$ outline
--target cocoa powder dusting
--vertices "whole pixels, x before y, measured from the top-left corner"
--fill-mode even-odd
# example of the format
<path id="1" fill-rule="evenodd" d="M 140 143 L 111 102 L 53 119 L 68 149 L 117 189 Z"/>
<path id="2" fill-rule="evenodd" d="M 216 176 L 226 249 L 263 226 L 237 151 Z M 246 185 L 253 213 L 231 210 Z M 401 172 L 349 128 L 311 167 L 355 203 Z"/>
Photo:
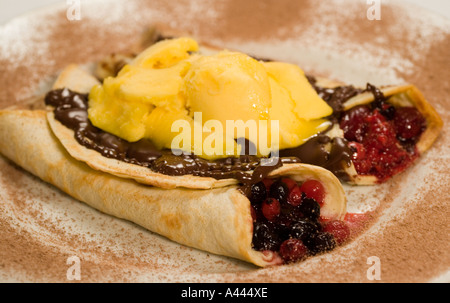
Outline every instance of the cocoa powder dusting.
<path id="1" fill-rule="evenodd" d="M 358 203 L 365 203 L 374 219 L 350 242 L 329 253 L 310 258 L 298 264 L 260 269 L 241 261 L 217 256 L 179 245 L 130 223 L 100 213 L 71 198 L 27 173 L 23 170 L 0 156 L 0 281 L 67 282 L 67 258 L 75 255 L 81 258 L 81 282 L 134 282 L 138 281 L 193 282 L 367 282 L 368 258 L 375 255 L 381 262 L 381 282 L 425 282 L 439 277 L 450 269 L 450 244 L 448 232 L 450 209 L 449 141 L 450 89 L 450 58 L 447 54 L 450 47 L 449 23 L 397 4 L 382 4 L 382 21 L 367 21 L 366 16 L 367 5 L 353 1 L 340 1 L 332 6 L 314 1 L 275 0 L 263 1 L 222 0 L 218 1 L 179 1 L 175 4 L 157 0 L 148 2 L 128 0 L 126 5 L 119 1 L 100 1 L 83 7 L 83 20 L 69 23 L 64 9 L 55 9 L 15 20 L 1 29 L 0 64 L 4 72 L 0 74 L 0 107 L 39 108 L 39 98 L 61 69 L 69 63 L 84 64 L 98 60 L 112 52 L 126 52 L 135 48 L 145 28 L 155 23 L 192 34 L 203 41 L 212 41 L 235 46 L 253 44 L 254 55 L 296 58 L 318 59 L 300 49 L 287 57 L 285 49 L 277 49 L 278 42 L 308 47 L 314 46 L 324 53 L 325 67 L 308 66 L 307 72 L 320 72 L 322 76 L 359 74 L 353 70 L 346 71 L 340 64 L 348 59 L 367 69 L 362 75 L 371 75 L 372 71 L 388 75 L 384 78 L 416 84 L 446 123 L 441 135 L 430 150 L 405 172 L 377 188 L 346 187 L 350 208 L 358 209 Z M 345 58 L 341 63 L 329 59 L 330 47 L 338 58 Z"/>

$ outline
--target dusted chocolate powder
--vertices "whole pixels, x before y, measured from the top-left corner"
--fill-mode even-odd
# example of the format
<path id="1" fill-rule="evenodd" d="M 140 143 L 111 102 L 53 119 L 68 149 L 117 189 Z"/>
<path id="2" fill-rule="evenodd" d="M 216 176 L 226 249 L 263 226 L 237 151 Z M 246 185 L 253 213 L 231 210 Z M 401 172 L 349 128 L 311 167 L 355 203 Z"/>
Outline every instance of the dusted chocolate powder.
<path id="1" fill-rule="evenodd" d="M 381 282 L 424 282 L 438 278 L 450 269 L 449 208 L 450 163 L 448 158 L 450 131 L 446 125 L 442 134 L 433 146 L 414 166 L 385 184 L 374 188 L 345 187 L 351 210 L 374 209 L 372 222 L 359 237 L 330 253 L 313 257 L 302 263 L 259 270 L 243 262 L 215 256 L 176 244 L 131 224 L 107 216 L 84 206 L 0 158 L 0 281 L 66 281 L 67 257 L 77 254 L 81 259 L 81 282 L 123 281 L 214 282 L 367 282 L 368 258 L 375 255 L 381 262 Z M 416 8 L 397 4 L 382 4 L 382 21 L 366 20 L 366 2 L 340 1 L 331 5 L 326 1 L 239 1 L 235 0 L 213 1 L 169 1 L 156 0 L 151 1 L 97 1 L 82 6 L 82 21 L 68 22 L 64 8 L 34 14 L 14 21 L 0 29 L 0 67 L 0 108 L 15 106 L 24 107 L 25 101 L 44 92 L 42 85 L 51 81 L 58 71 L 70 63 L 86 63 L 98 60 L 112 52 L 127 52 L 139 42 L 140 33 L 149 25 L 157 23 L 192 33 L 201 40 L 225 47 L 237 46 L 259 57 L 295 59 L 311 74 L 330 76 L 339 80 L 360 79 L 367 83 L 366 75 L 374 77 L 384 84 L 390 84 L 391 80 L 415 83 L 448 124 L 450 113 L 449 96 L 450 58 L 447 54 L 450 47 L 449 22 Z M 349 69 L 349 62 L 355 63 L 359 69 Z M 312 52 L 304 52 L 304 48 L 313 48 Z"/>

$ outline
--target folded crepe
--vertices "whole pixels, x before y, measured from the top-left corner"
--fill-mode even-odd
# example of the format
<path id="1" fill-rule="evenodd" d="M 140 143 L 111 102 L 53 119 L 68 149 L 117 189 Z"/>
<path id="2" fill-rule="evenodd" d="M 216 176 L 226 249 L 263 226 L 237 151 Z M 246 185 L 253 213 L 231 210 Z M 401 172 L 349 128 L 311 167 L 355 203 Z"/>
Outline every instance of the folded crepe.
<path id="1" fill-rule="evenodd" d="M 213 253 L 240 259 L 262 267 L 284 263 L 277 252 L 269 250 L 257 251 L 252 247 L 253 225 L 250 201 L 236 185 L 207 190 L 187 189 L 190 183 L 188 179 L 182 188 L 168 190 L 157 187 L 140 184 L 132 180 L 119 177 L 91 168 L 83 162 L 77 160 L 70 155 L 54 135 L 47 122 L 45 111 L 35 110 L 10 110 L 0 112 L 0 153 L 39 178 L 53 185 L 75 198 L 107 214 L 128 220 L 179 243 Z M 320 215 L 331 220 L 342 220 L 346 211 L 346 200 L 342 186 L 336 177 L 330 172 L 322 168 L 303 164 L 286 165 L 271 172 L 269 178 L 289 177 L 298 182 L 314 179 L 322 183 L 326 193 L 323 205 L 320 210 Z"/>
<path id="2" fill-rule="evenodd" d="M 279 264 L 284 262 L 277 249 L 255 249 L 255 208 L 250 196 L 236 178 L 215 178 L 188 174 L 180 175 L 171 175 L 154 171 L 148 167 L 105 157 L 98 151 L 85 147 L 76 140 L 74 131 L 56 119 L 53 106 L 49 105 L 46 111 L 0 111 L 0 153 L 45 181 L 54 185 L 75 198 L 107 214 L 126 219 L 179 243 L 217 254 L 241 259 L 259 266 Z M 290 150 L 286 156 L 300 158 L 305 164 L 285 164 L 272 168 L 265 178 L 276 180 L 287 178 L 294 180 L 300 184 L 309 180 L 319 181 L 323 186 L 325 195 L 320 208 L 320 217 L 326 221 L 343 220 L 346 212 L 346 198 L 338 176 L 351 183 L 358 184 L 372 184 L 380 182 L 376 176 L 362 175 L 357 172 L 352 157 L 353 152 L 346 141 L 344 132 L 339 123 L 335 123 L 333 128 L 312 138 L 298 149 Z M 380 88 L 384 103 L 399 107 L 415 107 L 427 121 L 419 140 L 413 144 L 418 153 L 423 153 L 429 148 L 440 132 L 442 122 L 437 114 L 413 85 Z M 75 65 L 70 65 L 60 75 L 52 88 L 87 94 L 99 82 L 97 78 Z M 345 115 L 347 111 L 364 104 L 371 104 L 379 100 L 373 91 L 359 89 L 355 95 L 342 101 L 333 114 Z M 337 88 L 343 85 L 324 79 L 311 81 L 318 91 Z M 250 186 L 262 180 L 257 178 Z"/>
<path id="3" fill-rule="evenodd" d="M 84 162 L 94 169 L 99 170 L 124 178 L 131 178 L 141 183 L 167 189 L 182 187 L 198 189 L 207 189 L 228 186 L 239 182 L 235 179 L 219 179 L 189 175 L 177 176 L 171 176 L 153 171 L 147 167 L 126 162 L 102 156 L 99 152 L 81 145 L 75 138 L 74 131 L 55 119 L 54 110 L 53 106 L 47 106 L 47 118 L 53 132 L 72 157 L 76 159 Z M 100 83 L 95 77 L 76 65 L 71 64 L 62 71 L 53 86 L 53 90 L 60 89 L 69 89 L 75 92 L 84 93 L 89 93 L 93 86 Z"/>
<path id="4" fill-rule="evenodd" d="M 372 91 L 362 88 L 357 88 L 323 78 L 318 78 L 311 81 L 318 92 L 324 92 L 333 98 L 332 92 L 339 94 L 339 90 L 350 90 L 351 95 L 347 98 L 341 98 L 340 103 L 334 104 L 330 103 L 334 110 L 332 117 L 335 121 L 334 126 L 329 130 L 315 136 L 299 147 L 280 151 L 280 157 L 295 157 L 305 163 L 323 167 L 331 171 L 343 181 L 357 185 L 371 185 L 381 183 L 411 166 L 416 159 L 430 148 L 439 135 L 443 125 L 442 120 L 439 115 L 414 85 L 386 86 L 380 88 L 372 87 Z M 377 175 L 371 171 L 360 172 L 355 165 L 356 151 L 351 142 L 347 141 L 341 122 L 344 116 L 353 109 L 365 106 L 372 109 L 375 103 L 380 102 L 380 97 L 384 106 L 392 107 L 397 110 L 403 108 L 413 108 L 418 111 L 423 119 L 423 124 L 420 136 L 413 141 L 409 141 L 404 147 L 399 141 L 393 144 L 396 151 L 392 151 L 392 147 L 382 148 L 381 153 L 402 153 L 396 160 L 395 164 L 390 173 L 382 176 Z M 98 152 L 82 145 L 75 139 L 74 131 L 65 126 L 54 117 L 53 107 L 49 106 L 47 118 L 53 131 L 69 153 L 75 158 L 86 163 L 93 168 L 126 178 L 130 178 L 142 183 L 165 188 L 173 188 L 181 186 L 206 189 L 226 186 L 237 183 L 237 179 L 217 179 L 209 177 L 189 176 L 171 176 L 153 171 L 149 168 L 105 157 Z M 75 65 L 70 65 L 59 76 L 53 88 L 56 89 L 69 88 L 75 92 L 88 93 L 94 85 L 99 83 L 97 78 Z M 391 160 L 386 160 L 380 164 L 389 167 Z M 377 165 L 374 161 L 371 165 L 375 167 Z"/>
<path id="5" fill-rule="evenodd" d="M 443 121 L 437 112 L 417 87 L 411 84 L 391 85 L 376 87 L 369 84 L 365 87 L 359 87 L 321 77 L 315 77 L 308 75 L 309 80 L 319 94 L 333 109 L 333 115 L 334 125 L 330 130 L 312 138 L 305 144 L 296 149 L 281 151 L 280 156 L 298 157 L 303 163 L 321 166 L 330 170 L 343 181 L 356 185 L 371 185 L 385 182 L 395 175 L 402 172 L 412 165 L 414 161 L 430 148 L 438 137 L 443 127 Z M 393 107 L 394 109 L 413 108 L 419 112 L 423 121 L 418 121 L 417 116 L 407 127 L 415 128 L 410 124 L 421 123 L 422 130 L 416 138 L 402 138 L 398 131 L 394 128 L 395 136 L 400 140 L 388 147 L 381 148 L 378 152 L 387 154 L 386 160 L 380 163 L 367 161 L 365 169 L 361 169 L 361 165 L 355 165 L 358 158 L 364 158 L 367 153 L 359 153 L 356 147 L 365 144 L 355 144 L 349 141 L 341 124 L 343 117 L 353 109 L 366 106 L 372 109 L 383 106 Z M 121 67 L 134 60 L 135 54 L 124 54 L 120 56 L 114 55 L 106 58 L 97 64 L 94 73 L 99 80 L 115 76 Z M 160 25 L 149 29 L 144 34 L 145 38 L 140 50 L 162 40 L 185 35 L 185 33 Z M 208 55 L 221 50 L 217 46 L 202 42 L 200 53 Z M 397 159 L 390 158 L 389 154 L 396 153 L 400 154 Z M 254 58 L 263 61 L 272 61 L 273 58 Z M 387 120 L 392 120 L 393 112 L 386 114 Z M 380 172 L 384 166 L 391 171 L 387 173 Z M 367 169 L 367 165 L 379 168 L 377 169 Z M 392 166 L 389 162 L 396 163 Z"/>
<path id="6" fill-rule="evenodd" d="M 408 142 L 408 147 L 403 147 L 397 143 L 399 149 L 404 150 L 408 149 L 410 154 L 417 158 L 428 150 L 433 144 L 438 137 L 443 126 L 443 122 L 440 116 L 427 100 L 417 87 L 411 84 L 385 86 L 377 88 L 368 84 L 368 88 L 358 88 L 324 78 L 316 78 L 311 81 L 319 93 L 323 93 L 333 99 L 332 93 L 353 94 L 348 98 L 343 98 L 341 102 L 333 103 L 330 99 L 330 104 L 339 117 L 338 122 L 333 129 L 325 134 L 333 140 L 345 137 L 341 121 L 344 119 L 346 113 L 359 107 L 375 108 L 377 102 L 382 102 L 382 106 L 392 107 L 396 110 L 404 108 L 413 108 L 417 110 L 423 118 L 423 124 L 420 136 L 413 141 Z M 357 171 L 354 164 L 354 158 L 350 158 L 338 165 L 335 163 L 329 163 L 325 164 L 312 161 L 308 163 L 324 166 L 332 166 L 336 174 L 349 183 L 357 185 L 370 185 L 380 183 L 388 179 L 395 174 L 383 179 L 370 173 L 362 173 Z M 395 175 L 410 166 L 411 162 L 396 171 Z M 321 147 L 330 150 L 330 143 L 324 143 Z M 400 135 L 396 133 L 397 139 Z"/>
<path id="7" fill-rule="evenodd" d="M 236 258 L 261 266 L 280 264 L 284 262 L 276 249 L 254 249 L 255 221 L 249 196 L 236 179 L 219 180 L 191 175 L 171 176 L 151 171 L 149 168 L 104 157 L 98 152 L 80 145 L 74 138 L 74 132 L 55 119 L 51 108 L 47 111 L 22 111 L 16 110 L 0 111 L 0 153 L 43 180 L 50 183 L 75 198 L 107 214 L 128 220 L 179 243 L 213 253 Z M 265 177 L 274 180 L 287 177 L 299 183 L 309 180 L 319 181 L 324 187 L 325 196 L 320 211 L 321 218 L 328 220 L 343 220 L 346 213 L 346 198 L 339 180 L 329 171 L 319 167 L 303 164 L 288 164 L 273 170 Z M 52 89 L 68 88 L 78 92 L 88 92 L 98 81 L 76 65 L 72 65 L 64 69 Z"/>

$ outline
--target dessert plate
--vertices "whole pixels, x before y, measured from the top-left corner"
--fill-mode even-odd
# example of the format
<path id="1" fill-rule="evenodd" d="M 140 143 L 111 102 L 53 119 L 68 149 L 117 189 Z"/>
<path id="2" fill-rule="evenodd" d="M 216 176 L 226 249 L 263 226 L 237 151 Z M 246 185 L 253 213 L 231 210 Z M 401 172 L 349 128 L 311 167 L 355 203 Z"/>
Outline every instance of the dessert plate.
<path id="1" fill-rule="evenodd" d="M 226 48 L 247 52 L 261 58 L 273 58 L 298 64 L 309 73 L 358 85 L 370 82 L 376 85 L 413 83 L 420 89 L 444 120 L 444 129 L 432 148 L 411 168 L 382 185 L 353 187 L 345 184 L 349 211 L 355 213 L 372 212 L 376 218 L 362 234 L 351 242 L 329 253 L 317 256 L 296 264 L 260 269 L 244 262 L 203 252 L 177 244 L 128 222 L 105 215 L 77 201 L 31 175 L 0 156 L 0 281 L 11 282 L 166 282 L 450 282 L 449 226 L 450 142 L 448 125 L 450 109 L 447 93 L 450 89 L 450 59 L 447 55 L 450 44 L 450 21 L 401 2 L 391 1 L 379 7 L 349 0 L 334 1 L 332 5 L 312 0 L 242 1 L 233 0 L 209 1 L 136 1 L 82 1 L 48 8 L 17 18 L 0 28 L 0 67 L 0 108 L 28 108 L 35 105 L 34 100 L 47 91 L 60 70 L 70 63 L 88 64 L 114 52 L 127 52 L 138 43 L 144 30 L 155 24 L 190 33 L 202 41 Z M 378 16 L 382 20 L 370 20 Z"/>

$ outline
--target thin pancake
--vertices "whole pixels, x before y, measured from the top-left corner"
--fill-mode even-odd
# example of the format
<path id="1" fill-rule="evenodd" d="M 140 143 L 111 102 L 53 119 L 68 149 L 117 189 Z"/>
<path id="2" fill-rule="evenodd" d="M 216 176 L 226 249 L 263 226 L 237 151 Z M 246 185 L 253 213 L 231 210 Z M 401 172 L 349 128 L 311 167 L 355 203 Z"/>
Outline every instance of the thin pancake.
<path id="1" fill-rule="evenodd" d="M 421 92 L 413 85 L 409 84 L 407 85 L 382 87 L 380 90 L 386 98 L 388 103 L 398 107 L 405 107 L 410 106 L 414 107 L 422 114 L 426 121 L 426 129 L 421 135 L 419 140 L 416 144 L 417 150 L 419 154 L 422 154 L 430 148 L 439 135 L 444 123 L 436 111 L 425 98 Z M 348 183 L 359 185 L 371 185 L 377 183 L 377 179 L 375 176 L 365 175 L 358 175 L 353 164 L 349 167 L 346 170 L 351 179 Z M 348 110 L 354 107 L 361 105 L 369 104 L 374 101 L 374 97 L 372 93 L 363 93 L 352 98 L 343 104 L 344 110 Z"/>
<path id="2" fill-rule="evenodd" d="M 282 261 L 277 254 L 270 251 L 260 252 L 252 249 L 252 241 L 253 225 L 249 200 L 241 193 L 236 185 L 210 190 L 176 189 L 167 190 L 142 184 L 93 169 L 84 163 L 71 157 L 53 134 L 46 120 L 45 111 L 0 111 L 0 152 L 5 156 L 26 170 L 77 199 L 107 214 L 128 220 L 179 243 L 217 254 L 241 259 L 259 266 L 277 265 Z M 289 176 L 298 181 L 304 181 L 312 178 L 321 182 L 325 188 L 326 195 L 321 214 L 331 219 L 343 219 L 346 211 L 346 200 L 342 186 L 336 177 L 330 172 L 322 168 L 308 165 L 296 164 L 283 167 L 273 172 L 272 177 Z"/>
<path id="3" fill-rule="evenodd" d="M 74 132 L 63 125 L 53 117 L 53 109 L 49 106 L 47 118 L 53 131 L 66 149 L 73 157 L 88 164 L 92 168 L 113 174 L 120 177 L 133 179 L 141 183 L 166 188 L 182 187 L 204 189 L 222 187 L 238 183 L 235 179 L 228 179 L 218 180 L 208 177 L 198 177 L 190 175 L 184 176 L 170 176 L 155 172 L 148 168 L 104 157 L 96 151 L 88 149 L 77 142 L 74 137 Z M 442 129 L 443 123 L 440 117 L 433 107 L 429 104 L 420 91 L 414 85 L 403 85 L 399 86 L 385 86 L 381 90 L 390 103 L 396 106 L 415 106 L 426 119 L 427 127 L 416 145 L 420 155 L 430 148 Z M 88 92 L 98 81 L 91 75 L 75 65 L 69 65 L 61 74 L 54 85 L 54 89 L 65 87 L 80 92 Z M 348 183 L 358 185 L 371 185 L 379 183 L 377 177 L 369 175 L 358 175 L 353 163 L 348 167 L 343 163 L 344 170 L 349 176 Z M 374 101 L 373 93 L 365 92 L 350 99 L 342 105 L 345 111 L 359 105 L 369 104 Z M 333 88 L 344 84 L 323 78 L 317 78 L 317 86 Z M 328 135 L 332 138 L 339 137 L 344 138 L 342 130 L 334 128 Z"/>
<path id="4" fill-rule="evenodd" d="M 72 157 L 88 164 L 91 168 L 112 174 L 122 178 L 128 178 L 133 179 L 141 183 L 168 189 L 179 187 L 198 189 L 206 189 L 222 187 L 237 183 L 236 179 L 227 179 L 219 180 L 208 177 L 199 177 L 190 175 L 180 176 L 170 176 L 155 172 L 149 168 L 105 157 L 95 150 L 89 149 L 83 146 L 77 142 L 74 136 L 74 131 L 66 127 L 54 118 L 53 108 L 49 106 L 47 116 L 51 128 L 56 136 Z M 75 65 L 68 65 L 59 76 L 52 89 L 67 88 L 80 93 L 88 93 L 94 85 L 100 83 L 92 75 Z"/>

